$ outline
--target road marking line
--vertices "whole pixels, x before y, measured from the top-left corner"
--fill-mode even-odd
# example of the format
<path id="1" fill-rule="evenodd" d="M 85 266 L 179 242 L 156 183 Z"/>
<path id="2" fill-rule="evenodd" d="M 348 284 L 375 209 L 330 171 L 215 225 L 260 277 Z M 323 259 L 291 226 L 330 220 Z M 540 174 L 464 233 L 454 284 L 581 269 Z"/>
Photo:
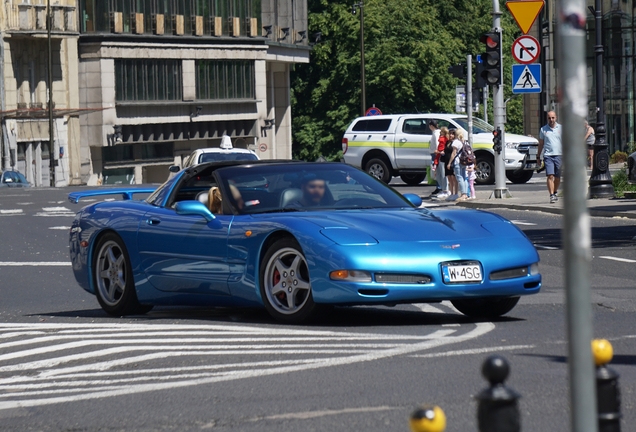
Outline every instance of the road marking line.
<path id="1" fill-rule="evenodd" d="M 70 227 L 66 226 L 52 226 L 54 227 L 50 227 L 47 229 L 54 230 L 70 230 Z"/>
<path id="2" fill-rule="evenodd" d="M 24 202 L 20 203 L 15 203 L 18 205 L 32 205 L 35 203 L 31 202 Z"/>
<path id="3" fill-rule="evenodd" d="M 535 345 L 514 345 L 510 346 L 503 346 L 463 350 L 442 352 L 441 353 L 421 354 L 414 354 L 409 357 L 424 358 L 431 358 L 444 357 L 466 355 L 481 354 L 493 352 L 506 351 L 516 350 L 523 349 L 530 349 L 535 348 Z"/>
<path id="4" fill-rule="evenodd" d="M 627 259 L 623 258 L 608 256 L 598 256 L 598 258 L 615 261 L 629 263 L 636 263 L 636 260 Z"/>
<path id="5" fill-rule="evenodd" d="M 4 210 L 0 210 L 0 214 L 7 215 L 20 214 L 24 213 L 22 209 L 2 209 Z"/>
<path id="6" fill-rule="evenodd" d="M 559 248 L 557 247 L 548 246 L 537 244 L 535 243 L 534 245 L 536 249 L 543 250 L 559 250 Z"/>
<path id="7" fill-rule="evenodd" d="M 48 212 L 68 212 L 72 211 L 68 208 L 64 207 L 43 207 L 42 210 Z"/>
<path id="8" fill-rule="evenodd" d="M 512 223 L 516 225 L 531 226 L 535 226 L 538 224 L 528 222 L 523 220 L 511 220 Z"/>
<path id="9" fill-rule="evenodd" d="M 376 351 L 345 357 L 341 357 L 320 359 L 313 363 L 294 365 L 264 369 L 260 368 L 253 368 L 246 370 L 235 371 L 219 376 L 173 382 L 161 383 L 156 382 L 144 384 L 129 385 L 122 388 L 105 390 L 99 389 L 81 389 L 88 392 L 74 395 L 45 398 L 16 400 L 0 402 L 0 410 L 5 409 L 21 408 L 96 399 L 134 394 L 151 391 L 155 391 L 179 388 L 258 377 L 277 375 L 308 370 L 314 370 L 329 367 L 340 366 L 372 361 L 409 354 L 420 351 L 462 342 L 482 336 L 492 331 L 496 326 L 492 323 L 476 323 L 474 329 L 462 335 L 449 337 L 440 337 L 413 344 L 408 344 L 382 351 Z"/>
<path id="10" fill-rule="evenodd" d="M 344 414 L 377 412 L 400 409 L 403 407 L 378 406 L 378 407 L 345 408 L 338 410 L 323 410 L 294 413 L 281 414 L 255 418 L 248 420 L 253 422 L 265 420 L 304 420 L 321 417 Z"/>
<path id="11" fill-rule="evenodd" d="M 63 262 L 0 262 L 0 267 L 7 266 L 7 267 L 24 266 L 71 266 L 71 262 L 65 262 L 67 261 Z"/>

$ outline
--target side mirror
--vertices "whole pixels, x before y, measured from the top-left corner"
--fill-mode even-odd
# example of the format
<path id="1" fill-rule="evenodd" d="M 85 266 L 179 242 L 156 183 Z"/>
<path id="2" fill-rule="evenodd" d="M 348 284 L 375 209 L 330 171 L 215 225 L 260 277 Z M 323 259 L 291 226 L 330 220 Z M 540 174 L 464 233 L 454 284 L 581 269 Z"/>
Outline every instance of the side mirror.
<path id="1" fill-rule="evenodd" d="M 420 207 L 422 204 L 422 200 L 418 195 L 410 193 L 406 193 L 408 194 L 403 194 L 404 198 L 406 198 L 412 205 L 416 207 Z"/>
<path id="2" fill-rule="evenodd" d="M 175 206 L 176 213 L 180 215 L 194 215 L 203 217 L 208 223 L 216 219 L 214 215 L 210 211 L 204 204 L 198 201 L 194 200 L 185 201 L 177 202 Z"/>
<path id="3" fill-rule="evenodd" d="M 174 173 L 178 173 L 181 169 L 180 167 L 176 165 L 173 165 L 169 167 L 169 172 Z"/>

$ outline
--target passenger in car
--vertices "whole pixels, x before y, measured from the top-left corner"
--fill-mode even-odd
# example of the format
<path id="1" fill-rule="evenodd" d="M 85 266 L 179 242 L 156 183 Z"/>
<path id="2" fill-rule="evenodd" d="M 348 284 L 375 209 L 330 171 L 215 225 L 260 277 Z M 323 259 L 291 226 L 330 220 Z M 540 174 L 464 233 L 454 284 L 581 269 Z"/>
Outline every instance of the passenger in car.
<path id="1" fill-rule="evenodd" d="M 214 214 L 222 214 L 222 199 L 220 191 L 218 187 L 214 186 L 210 190 L 208 194 L 208 207 L 210 211 Z"/>

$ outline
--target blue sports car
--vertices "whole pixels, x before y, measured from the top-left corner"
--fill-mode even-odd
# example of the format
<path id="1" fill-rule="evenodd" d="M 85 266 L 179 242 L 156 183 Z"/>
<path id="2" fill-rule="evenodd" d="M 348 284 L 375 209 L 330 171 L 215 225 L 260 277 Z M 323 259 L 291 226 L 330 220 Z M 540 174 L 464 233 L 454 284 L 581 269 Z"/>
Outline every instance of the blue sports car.
<path id="1" fill-rule="evenodd" d="M 508 313 L 523 295 L 535 294 L 540 290 L 539 257 L 533 245 L 515 225 L 496 214 L 467 210 L 429 210 L 421 207 L 421 199 L 415 195 L 402 195 L 365 173 L 345 164 L 268 161 L 237 161 L 202 164 L 183 170 L 156 189 L 109 189 L 70 193 L 69 199 L 76 203 L 84 197 L 112 194 L 123 195 L 124 201 L 97 202 L 79 210 L 70 230 L 70 256 L 76 280 L 87 291 L 95 295 L 104 311 L 115 316 L 148 312 L 154 305 L 193 305 L 263 307 L 275 318 L 287 322 L 303 322 L 327 305 L 389 305 L 450 300 L 459 311 L 470 316 L 495 317 Z M 147 200 L 133 200 L 133 194 L 151 193 Z"/>

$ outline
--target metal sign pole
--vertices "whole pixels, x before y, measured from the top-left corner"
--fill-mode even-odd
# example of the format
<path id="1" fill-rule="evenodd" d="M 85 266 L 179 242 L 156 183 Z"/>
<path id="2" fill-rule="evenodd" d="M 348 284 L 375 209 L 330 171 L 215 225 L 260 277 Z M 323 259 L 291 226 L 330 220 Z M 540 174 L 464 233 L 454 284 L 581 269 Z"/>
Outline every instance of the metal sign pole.
<path id="1" fill-rule="evenodd" d="M 591 235 L 590 220 L 586 200 L 587 191 L 586 152 L 584 137 L 584 122 L 588 108 L 585 53 L 586 0 L 562 0 L 557 4 L 558 30 L 558 59 L 560 67 L 558 92 L 561 96 L 562 142 L 565 178 L 564 185 L 564 222 L 563 234 L 565 257 L 566 305 L 568 341 L 568 357 L 571 410 L 571 431 L 576 432 L 597 432 L 598 427 L 594 365 L 591 348 L 591 341 L 593 336 L 589 265 L 591 256 Z"/>
<path id="2" fill-rule="evenodd" d="M 54 133 L 53 110 L 53 91 L 52 87 L 53 83 L 52 58 L 52 40 L 51 36 L 52 26 L 52 16 L 50 4 L 50 0 L 47 0 L 47 31 L 48 53 L 48 78 L 47 76 L 49 106 L 48 106 L 49 136 L 49 158 L 50 180 L 50 187 L 56 187 L 55 170 L 55 146 Z"/>
<path id="3" fill-rule="evenodd" d="M 505 109 L 503 83 L 503 76 L 501 76 L 502 84 L 493 86 L 493 124 L 495 129 L 500 128 L 502 132 L 502 149 L 500 153 L 495 153 L 495 189 L 490 198 L 508 198 L 510 194 L 506 186 L 505 163 Z M 503 30 L 501 26 L 501 13 L 498 0 L 493 0 L 493 30 L 500 34 L 500 41 L 503 41 Z"/>
<path id="4" fill-rule="evenodd" d="M 467 136 L 467 140 L 472 147 L 473 141 L 473 113 L 472 90 L 473 83 L 472 74 L 472 55 L 467 55 L 466 92 L 466 107 L 468 127 Z"/>

